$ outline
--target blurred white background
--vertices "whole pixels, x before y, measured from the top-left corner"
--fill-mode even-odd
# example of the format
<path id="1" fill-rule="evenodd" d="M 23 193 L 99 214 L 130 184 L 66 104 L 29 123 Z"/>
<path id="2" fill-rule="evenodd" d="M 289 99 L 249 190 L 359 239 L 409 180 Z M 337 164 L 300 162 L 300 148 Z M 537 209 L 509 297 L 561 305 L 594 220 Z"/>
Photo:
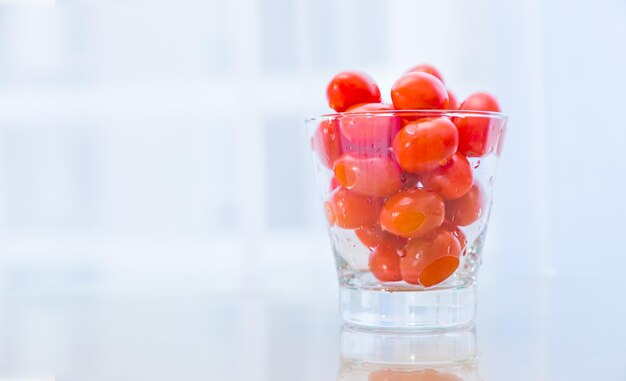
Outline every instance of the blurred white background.
<path id="1" fill-rule="evenodd" d="M 431 1 L 401 0 L 285 0 L 87 1 L 59 0 L 52 6 L 0 2 L 0 290 L 7 296 L 58 290 L 84 290 L 123 294 L 130 290 L 197 291 L 212 295 L 269 294 L 308 297 L 318 288 L 335 289 L 333 264 L 316 191 L 303 123 L 304 117 L 327 112 L 323 90 L 335 71 L 361 69 L 375 77 L 387 99 L 390 85 L 406 69 L 418 63 L 432 63 L 443 71 L 446 81 L 461 100 L 474 91 L 485 90 L 496 94 L 510 119 L 480 281 L 492 288 L 513 277 L 541 285 L 559 279 L 561 286 L 584 284 L 608 292 L 620 281 L 626 261 L 623 248 L 626 166 L 623 154 L 626 131 L 621 115 L 626 85 L 626 4 L 623 0 Z M 576 303 L 579 299 L 551 300 L 543 292 L 520 289 L 518 295 L 499 295 L 496 303 L 515 312 L 515 300 L 533 298 L 546 305 Z"/>

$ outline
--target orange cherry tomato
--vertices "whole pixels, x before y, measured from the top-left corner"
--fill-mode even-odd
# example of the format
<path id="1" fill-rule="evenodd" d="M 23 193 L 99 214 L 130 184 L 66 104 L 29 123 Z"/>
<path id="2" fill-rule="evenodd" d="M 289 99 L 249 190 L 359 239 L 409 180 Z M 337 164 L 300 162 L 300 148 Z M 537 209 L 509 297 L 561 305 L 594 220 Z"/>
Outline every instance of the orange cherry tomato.
<path id="1" fill-rule="evenodd" d="M 319 125 L 311 139 L 311 144 L 312 148 L 317 154 L 321 163 L 331 169 L 334 162 L 342 153 L 341 135 L 340 135 L 338 122 L 334 119 L 326 119 L 321 121 Z"/>
<path id="2" fill-rule="evenodd" d="M 372 196 L 381 197 L 398 191 L 402 188 L 401 172 L 397 164 L 387 154 L 383 157 L 359 157 L 352 154 L 344 154 L 335 161 L 333 169 L 335 177 L 342 186 L 356 193 L 368 196 Z"/>
<path id="3" fill-rule="evenodd" d="M 361 155 L 376 156 L 381 156 L 387 154 L 394 136 L 401 127 L 401 121 L 399 117 L 392 115 L 365 115 L 351 116 L 350 113 L 366 113 L 374 111 L 394 111 L 393 106 L 380 103 L 373 103 L 371 104 L 363 104 L 351 107 L 346 112 L 339 120 L 341 127 L 341 132 L 344 139 L 344 152 L 354 152 Z"/>
<path id="4" fill-rule="evenodd" d="M 494 150 L 498 140 L 500 131 L 499 125 L 499 121 L 488 117 L 474 116 L 453 118 L 459 132 L 459 152 L 471 157 L 481 157 L 490 153 Z M 459 107 L 460 110 L 475 111 L 485 111 L 500 112 L 500 107 L 496 99 L 492 95 L 485 93 L 476 93 L 469 96 Z"/>
<path id="5" fill-rule="evenodd" d="M 402 276 L 400 272 L 400 256 L 398 256 L 397 251 L 393 248 L 384 245 L 375 248 L 369 258 L 369 266 L 370 270 L 376 279 L 386 282 L 402 281 Z"/>
<path id="6" fill-rule="evenodd" d="M 330 82 L 327 87 L 326 93 L 329 106 L 338 112 L 342 112 L 355 105 L 365 103 L 379 103 L 381 100 L 380 90 L 374 80 L 367 74 L 357 71 L 346 71 L 335 75 Z"/>
<path id="7" fill-rule="evenodd" d="M 427 73 L 434 76 L 438 79 L 443 83 L 445 82 L 441 73 L 438 69 L 431 65 L 427 64 L 422 64 L 414 67 L 406 71 L 405 74 L 415 72 L 422 72 Z"/>
<path id="8" fill-rule="evenodd" d="M 466 226 L 471 224 L 478 220 L 483 215 L 484 202 L 483 191 L 478 184 L 474 184 L 470 190 L 463 196 L 457 199 L 446 201 L 446 219 L 455 224 L 461 226 Z"/>
<path id="9" fill-rule="evenodd" d="M 355 229 L 364 226 L 372 226 L 378 223 L 378 219 L 381 207 L 381 200 L 375 198 L 363 196 L 350 191 L 350 190 L 340 187 L 334 191 L 330 198 L 325 204 L 325 211 L 328 221 L 331 226 L 336 225 L 342 228 L 349 229 Z"/>
<path id="10" fill-rule="evenodd" d="M 410 239 L 407 244 L 406 249 L 406 256 L 402 258 L 400 267 L 403 280 L 408 283 L 430 287 L 438 284 L 444 281 L 448 278 L 455 272 L 459 265 L 459 259 L 461 252 L 461 244 L 452 232 L 442 227 L 432 231 L 423 237 Z"/>
<path id="11" fill-rule="evenodd" d="M 469 191 L 473 183 L 473 175 L 471 166 L 468 160 L 462 154 L 456 153 L 446 160 L 445 164 L 429 172 L 424 173 L 421 177 L 421 181 L 425 188 L 438 193 L 445 199 L 455 199 L 461 197 Z"/>
<path id="12" fill-rule="evenodd" d="M 364 245 L 371 249 L 374 249 L 381 246 L 386 246 L 390 248 L 394 248 L 399 251 L 398 255 L 402 255 L 401 249 L 403 249 L 406 243 L 406 239 L 392 234 L 383 230 L 379 224 L 372 226 L 362 227 L 355 229 L 355 234 Z"/>
<path id="13" fill-rule="evenodd" d="M 394 108 L 398 110 L 439 109 L 445 109 L 448 105 L 449 100 L 446 88 L 441 81 L 434 76 L 430 74 L 422 72 L 413 72 L 406 74 L 396 81 L 391 90 L 391 97 L 393 102 Z"/>
<path id="14" fill-rule="evenodd" d="M 448 107 L 446 107 L 450 110 L 457 110 L 459 106 L 458 101 L 456 97 L 453 92 L 449 89 L 447 89 L 447 92 L 449 100 Z"/>
<path id="15" fill-rule="evenodd" d="M 418 237 L 441 225 L 444 219 L 445 212 L 445 208 L 443 199 L 435 193 L 422 189 L 411 189 L 404 190 L 388 198 L 384 205 L 380 214 L 380 225 L 386 231 L 401 237 L 409 238 Z"/>
<path id="16" fill-rule="evenodd" d="M 456 152 L 458 145 L 458 133 L 456 128 L 452 122 L 445 117 L 422 119 L 409 123 L 397 133 L 393 141 L 393 149 L 396 160 L 402 169 L 408 172 L 419 173 L 433 169 L 441 165 L 441 161 L 451 156 Z"/>

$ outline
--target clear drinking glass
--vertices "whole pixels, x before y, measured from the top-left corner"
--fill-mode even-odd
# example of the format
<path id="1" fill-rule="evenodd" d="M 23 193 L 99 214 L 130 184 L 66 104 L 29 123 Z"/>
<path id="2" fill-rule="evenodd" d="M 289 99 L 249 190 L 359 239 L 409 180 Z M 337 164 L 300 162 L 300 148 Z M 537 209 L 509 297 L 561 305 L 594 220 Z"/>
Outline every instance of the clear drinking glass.
<path id="1" fill-rule="evenodd" d="M 362 330 L 349 327 L 342 328 L 340 339 L 340 368 L 338 380 L 367 381 L 475 381 L 480 380 L 478 368 L 477 343 L 475 330 L 472 326 L 461 329 L 430 332 L 402 332 Z"/>
<path id="2" fill-rule="evenodd" d="M 398 329 L 441 329 L 468 324 L 473 321 L 476 311 L 476 278 L 487 228 L 496 168 L 501 151 L 507 118 L 501 113 L 445 110 L 409 110 L 330 114 L 308 119 L 306 125 L 312 148 L 318 181 L 338 273 L 341 317 L 350 324 L 375 328 Z"/>

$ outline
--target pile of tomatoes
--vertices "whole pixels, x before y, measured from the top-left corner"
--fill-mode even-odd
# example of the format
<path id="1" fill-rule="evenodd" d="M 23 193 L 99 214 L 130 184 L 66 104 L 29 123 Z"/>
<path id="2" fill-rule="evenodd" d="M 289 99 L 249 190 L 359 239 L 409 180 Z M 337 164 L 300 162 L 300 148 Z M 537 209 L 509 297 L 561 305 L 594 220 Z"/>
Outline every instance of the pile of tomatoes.
<path id="1" fill-rule="evenodd" d="M 452 275 L 458 267 L 467 242 L 461 227 L 470 225 L 480 218 L 485 200 L 483 188 L 475 181 L 468 157 L 483 157 L 497 150 L 501 132 L 499 126 L 480 113 L 448 116 L 435 110 L 491 111 L 499 112 L 500 108 L 495 98 L 487 93 L 473 93 L 459 105 L 454 96 L 447 88 L 439 71 L 430 65 L 419 65 L 406 72 L 396 81 L 391 90 L 392 104 L 382 103 L 380 90 L 374 80 L 365 73 L 354 71 L 338 73 L 327 86 L 327 103 L 338 113 L 322 119 L 312 138 L 312 146 L 322 164 L 332 170 L 331 195 L 325 203 L 325 212 L 330 225 L 353 230 L 361 242 L 370 249 L 369 269 L 378 280 L 386 282 L 402 281 L 425 287 L 437 285 Z M 433 110 L 432 115 L 422 111 L 414 113 L 399 110 Z"/>

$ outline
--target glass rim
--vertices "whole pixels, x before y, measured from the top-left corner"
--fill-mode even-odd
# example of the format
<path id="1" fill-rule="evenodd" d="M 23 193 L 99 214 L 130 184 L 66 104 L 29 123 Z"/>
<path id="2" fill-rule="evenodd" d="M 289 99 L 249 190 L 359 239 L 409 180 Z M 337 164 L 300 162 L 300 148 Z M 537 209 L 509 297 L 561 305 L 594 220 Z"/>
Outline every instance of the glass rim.
<path id="1" fill-rule="evenodd" d="M 439 109 L 434 109 L 430 110 L 426 109 L 413 109 L 411 110 L 381 110 L 361 112 L 338 112 L 319 115 L 305 118 L 305 123 L 306 123 L 318 120 L 331 119 L 340 119 L 346 117 L 388 116 L 418 116 L 420 115 L 429 116 L 468 117 L 481 117 L 493 119 L 499 119 L 505 121 L 508 119 L 508 115 L 501 112 L 465 110 Z"/>

